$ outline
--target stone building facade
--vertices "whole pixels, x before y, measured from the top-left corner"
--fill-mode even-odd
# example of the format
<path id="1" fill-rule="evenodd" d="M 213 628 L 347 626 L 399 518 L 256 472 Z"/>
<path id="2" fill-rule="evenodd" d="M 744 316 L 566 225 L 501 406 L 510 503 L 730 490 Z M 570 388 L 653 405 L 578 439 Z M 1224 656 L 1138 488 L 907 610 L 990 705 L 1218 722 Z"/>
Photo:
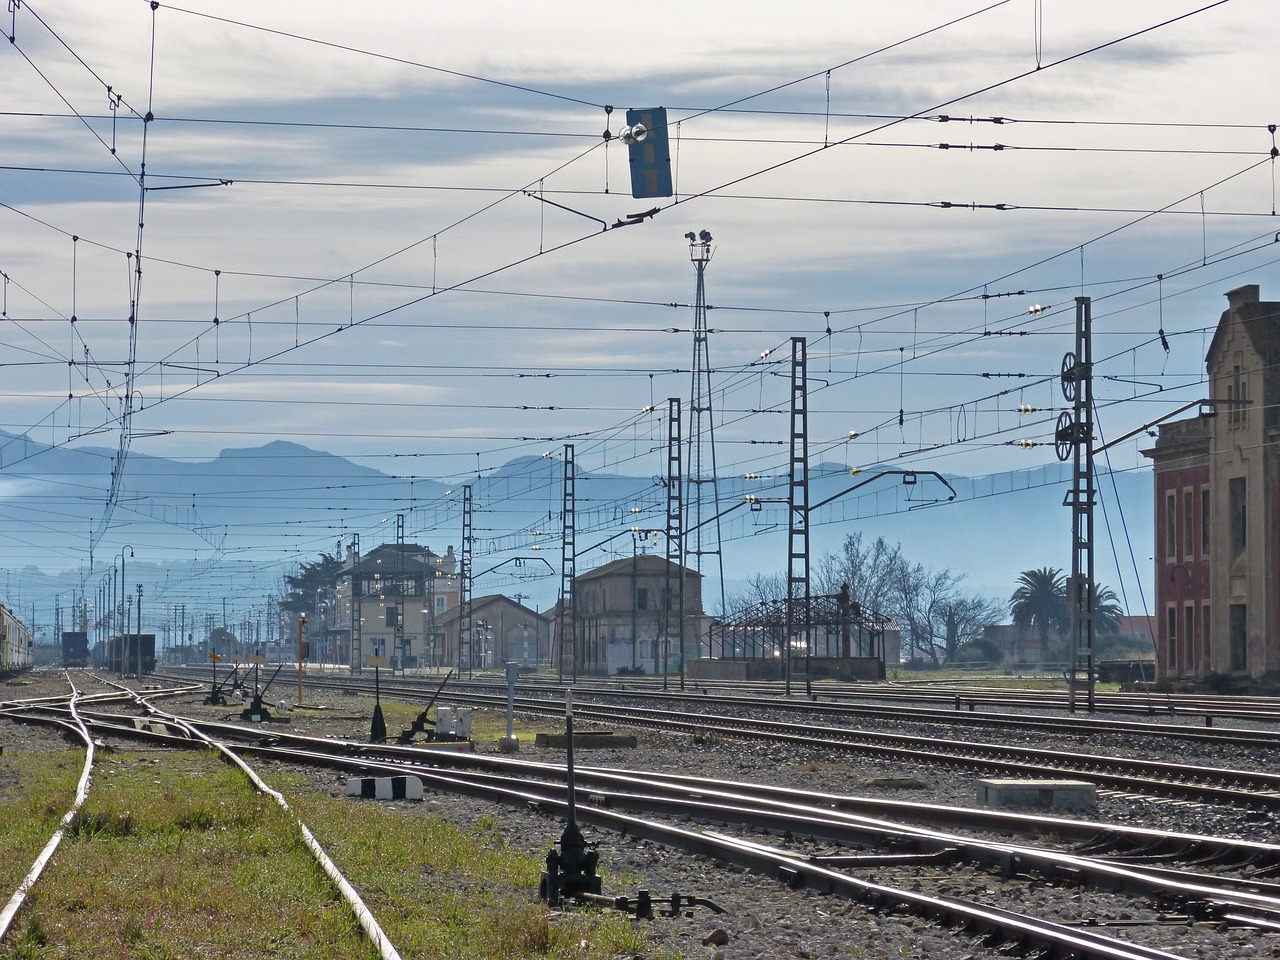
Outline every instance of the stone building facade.
<path id="1" fill-rule="evenodd" d="M 1160 425 L 1156 446 L 1144 452 L 1154 464 L 1156 499 L 1156 579 L 1158 667 L 1162 676 L 1201 679 L 1210 675 L 1280 679 L 1280 302 L 1260 300 L 1258 285 L 1245 285 L 1227 293 L 1228 308 L 1222 315 L 1209 346 L 1206 361 L 1210 401 L 1198 417 Z"/>

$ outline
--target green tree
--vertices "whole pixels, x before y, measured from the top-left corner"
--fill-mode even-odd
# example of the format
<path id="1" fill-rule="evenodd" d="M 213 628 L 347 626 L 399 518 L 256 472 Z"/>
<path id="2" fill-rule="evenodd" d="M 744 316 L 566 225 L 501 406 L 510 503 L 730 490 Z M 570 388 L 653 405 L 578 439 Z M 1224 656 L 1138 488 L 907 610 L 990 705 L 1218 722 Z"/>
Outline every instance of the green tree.
<path id="1" fill-rule="evenodd" d="M 285 578 L 289 593 L 279 600 L 279 609 L 297 614 L 311 614 L 315 608 L 317 591 L 335 589 L 339 572 L 344 563 L 334 555 L 322 553 L 318 560 L 303 564 L 298 573 Z"/>
<path id="2" fill-rule="evenodd" d="M 1042 653 L 1047 650 L 1051 637 L 1061 634 L 1069 623 L 1066 589 L 1066 578 L 1061 569 L 1046 567 L 1024 571 L 1018 579 L 1016 588 L 1011 597 L 1010 606 L 1014 624 L 1024 630 L 1034 627 L 1039 638 Z"/>
<path id="3" fill-rule="evenodd" d="M 1120 632 L 1120 622 L 1125 613 L 1114 590 L 1105 586 L 1099 586 L 1095 594 L 1093 615 L 1095 634 L 1110 636 L 1117 636 Z"/>

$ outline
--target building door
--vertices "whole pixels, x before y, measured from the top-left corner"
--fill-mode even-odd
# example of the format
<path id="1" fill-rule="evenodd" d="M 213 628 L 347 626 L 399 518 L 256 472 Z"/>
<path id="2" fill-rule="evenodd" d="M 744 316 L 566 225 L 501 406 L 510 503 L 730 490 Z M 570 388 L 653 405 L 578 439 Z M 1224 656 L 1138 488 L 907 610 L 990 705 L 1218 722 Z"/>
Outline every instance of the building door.
<path id="1" fill-rule="evenodd" d="M 1247 604 L 1232 604 L 1229 608 L 1229 618 L 1228 633 L 1230 664 L 1229 669 L 1233 672 L 1242 672 L 1247 670 Z"/>

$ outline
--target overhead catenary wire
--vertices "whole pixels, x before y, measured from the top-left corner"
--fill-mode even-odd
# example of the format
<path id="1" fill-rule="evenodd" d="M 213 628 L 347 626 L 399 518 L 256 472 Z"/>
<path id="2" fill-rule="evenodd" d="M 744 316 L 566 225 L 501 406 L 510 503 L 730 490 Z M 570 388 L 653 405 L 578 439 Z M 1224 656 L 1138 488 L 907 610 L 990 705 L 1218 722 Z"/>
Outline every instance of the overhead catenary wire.
<path id="1" fill-rule="evenodd" d="M 861 330 L 859 330 L 860 335 L 861 334 Z M 215 311 L 216 313 L 216 310 Z"/>

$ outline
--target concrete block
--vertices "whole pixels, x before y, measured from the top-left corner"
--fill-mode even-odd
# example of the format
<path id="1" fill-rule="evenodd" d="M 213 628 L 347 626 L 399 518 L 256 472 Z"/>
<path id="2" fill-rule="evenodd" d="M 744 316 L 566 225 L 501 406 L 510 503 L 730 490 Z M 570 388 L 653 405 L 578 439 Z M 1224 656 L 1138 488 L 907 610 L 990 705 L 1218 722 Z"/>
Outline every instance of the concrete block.
<path id="1" fill-rule="evenodd" d="M 609 732 L 589 732 L 574 732 L 574 744 L 576 749 L 627 748 L 636 748 L 637 742 L 635 735 L 620 735 Z M 535 739 L 535 744 L 538 748 L 553 749 L 567 749 L 567 735 L 561 734 L 537 733 Z"/>
<path id="2" fill-rule="evenodd" d="M 398 799 L 423 800 L 423 787 L 420 779 L 413 776 L 376 777 L 356 778 L 347 781 L 346 787 L 347 795 L 372 799 L 387 800 Z"/>
<path id="3" fill-rule="evenodd" d="M 1043 809 L 1095 809 L 1097 805 L 1096 786 L 1090 782 L 1069 780 L 1022 780 L 993 778 L 978 781 L 977 798 L 979 806 L 997 809 L 1028 807 Z"/>

